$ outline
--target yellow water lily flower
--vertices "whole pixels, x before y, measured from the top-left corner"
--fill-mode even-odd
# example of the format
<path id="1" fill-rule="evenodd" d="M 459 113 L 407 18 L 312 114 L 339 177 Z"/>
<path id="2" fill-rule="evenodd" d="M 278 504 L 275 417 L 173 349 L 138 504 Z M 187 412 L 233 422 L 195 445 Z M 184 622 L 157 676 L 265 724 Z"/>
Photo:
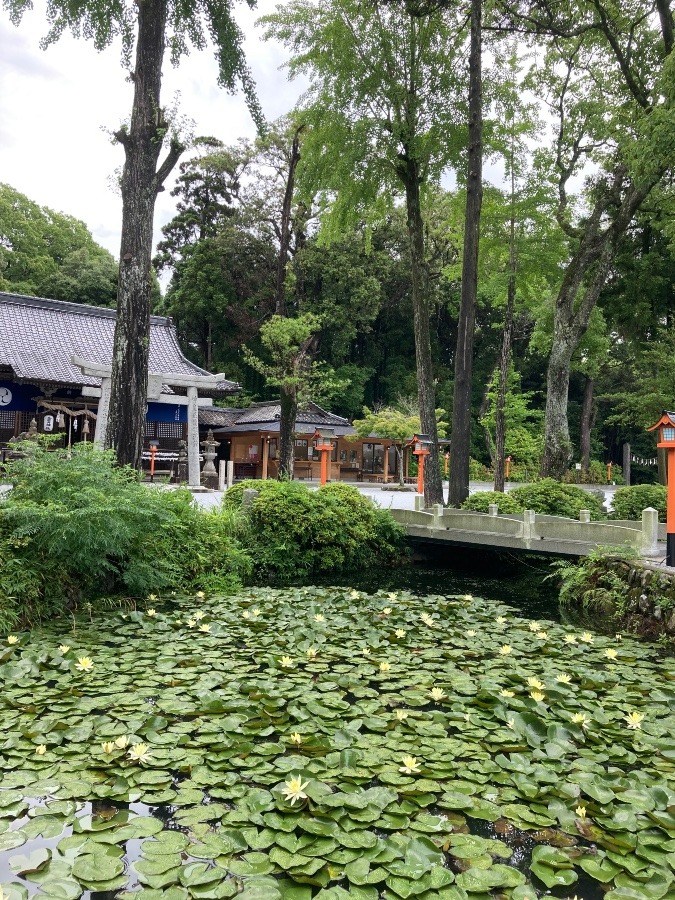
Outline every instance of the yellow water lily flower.
<path id="1" fill-rule="evenodd" d="M 513 691 L 507 689 L 503 689 L 499 692 L 499 696 L 506 698 L 512 698 L 515 696 Z"/>
<path id="2" fill-rule="evenodd" d="M 287 655 L 283 655 L 280 660 L 280 664 L 282 667 L 289 668 L 293 667 L 293 658 Z"/>
<path id="3" fill-rule="evenodd" d="M 592 643 L 594 639 L 593 634 L 587 631 L 580 636 L 580 640 L 583 642 L 588 643 Z"/>
<path id="4" fill-rule="evenodd" d="M 151 755 L 148 745 L 144 743 L 137 743 L 130 748 L 127 755 L 132 760 L 142 762 L 147 761 Z"/>
<path id="5" fill-rule="evenodd" d="M 538 631 L 535 636 L 539 639 L 542 640 L 547 640 L 548 638 L 548 632 L 544 631 Z"/>
<path id="6" fill-rule="evenodd" d="M 587 811 L 585 806 L 579 805 L 575 810 L 575 812 L 578 818 L 582 819 L 586 818 Z"/>
<path id="7" fill-rule="evenodd" d="M 12 634 L 7 637 L 7 642 L 9 645 L 13 645 L 18 644 L 19 640 L 18 636 Z"/>
<path id="8" fill-rule="evenodd" d="M 102 750 L 103 748 L 104 753 L 109 754 L 113 753 L 116 748 L 114 741 L 105 741 L 101 743 Z"/>
<path id="9" fill-rule="evenodd" d="M 199 621 L 205 617 L 206 613 L 200 610 L 194 613 L 193 614 L 193 618 L 198 621 Z"/>
<path id="10" fill-rule="evenodd" d="M 539 623 L 535 621 L 531 621 L 528 626 L 530 631 L 535 632 L 539 631 L 540 629 Z"/>
<path id="11" fill-rule="evenodd" d="M 321 613 L 314 615 L 314 621 L 319 622 L 325 622 L 325 618 Z"/>
<path id="12" fill-rule="evenodd" d="M 205 595 L 204 591 L 199 591 L 195 593 L 195 597 L 199 599 L 203 599 L 205 596 Z"/>
<path id="13" fill-rule="evenodd" d="M 152 617 L 156 616 L 157 612 L 155 608 L 151 608 L 146 610 L 146 615 Z"/>
<path id="14" fill-rule="evenodd" d="M 466 633 L 468 637 L 475 637 L 477 633 L 474 629 L 469 629 Z"/>
<path id="15" fill-rule="evenodd" d="M 396 592 L 388 592 L 387 595 L 388 599 L 392 600 L 396 599 L 398 595 L 397 594 Z"/>
<path id="16" fill-rule="evenodd" d="M 405 774 L 412 774 L 419 773 L 420 769 L 417 764 L 417 758 L 411 755 L 407 755 L 402 758 L 403 765 L 399 767 L 399 771 Z"/>
<path id="17" fill-rule="evenodd" d="M 245 610 L 242 612 L 242 616 L 244 619 L 248 619 L 250 616 L 250 615 L 249 611 Z"/>
<path id="18" fill-rule="evenodd" d="M 426 625 L 431 626 L 434 624 L 433 619 L 430 614 L 426 613 L 422 613 L 424 614 L 421 614 L 420 618 Z"/>
<path id="19" fill-rule="evenodd" d="M 152 593 L 147 597 L 147 601 L 152 603 L 156 602 L 158 598 L 156 594 Z"/>
<path id="20" fill-rule="evenodd" d="M 556 677 L 556 682 L 563 684 L 570 684 L 572 680 L 571 676 L 566 673 L 559 673 Z"/>
<path id="21" fill-rule="evenodd" d="M 624 721 L 627 723 L 627 727 L 632 730 L 636 730 L 641 729 L 641 723 L 644 719 L 644 715 L 635 711 L 633 711 L 624 717 Z"/>
<path id="22" fill-rule="evenodd" d="M 463 595 L 463 600 L 467 602 L 471 602 L 473 600 L 473 596 L 470 594 L 467 594 Z"/>
<path id="23" fill-rule="evenodd" d="M 403 629 L 396 629 L 395 634 L 396 637 L 401 638 L 405 637 L 407 632 Z"/>
<path id="24" fill-rule="evenodd" d="M 579 725 L 583 728 L 587 727 L 589 721 L 587 717 L 584 713 L 576 713 L 572 715 L 571 720 L 573 723 Z"/>
<path id="25" fill-rule="evenodd" d="M 577 643 L 577 639 L 575 635 L 571 634 L 566 634 L 564 637 L 564 642 L 568 644 L 575 644 Z"/>
<path id="26" fill-rule="evenodd" d="M 527 678 L 527 684 L 531 687 L 535 689 L 540 690 L 544 688 L 544 684 L 536 677 L 532 676 Z"/>
<path id="27" fill-rule="evenodd" d="M 501 646 L 499 653 L 504 656 L 511 654 L 512 650 L 512 649 L 511 645 L 506 644 Z"/>
<path id="28" fill-rule="evenodd" d="M 36 747 L 35 751 L 37 755 L 43 755 L 46 753 L 47 749 L 46 745 L 42 744 L 41 744 Z"/>
<path id="29" fill-rule="evenodd" d="M 369 647 L 366 647 L 362 648 L 362 654 L 367 656 L 368 655 L 372 652 L 371 651 Z"/>
<path id="30" fill-rule="evenodd" d="M 314 659 L 318 656 L 318 652 L 315 648 L 311 647 L 307 649 L 306 654 L 309 659 Z"/>
<path id="31" fill-rule="evenodd" d="M 392 610 L 392 608 L 390 607 L 384 607 L 382 611 L 383 615 L 387 616 L 391 614 Z"/>
<path id="32" fill-rule="evenodd" d="M 395 716 L 397 720 L 402 721 L 406 720 L 408 718 L 409 714 L 407 710 L 398 707 L 395 711 Z"/>
<path id="33" fill-rule="evenodd" d="M 188 619 L 186 623 L 190 628 L 194 627 L 196 623 L 196 620 L 193 618 L 189 619 Z"/>
<path id="34" fill-rule="evenodd" d="M 68 653 L 70 649 L 70 645 L 61 644 L 58 648 L 62 655 L 64 655 Z"/>
<path id="35" fill-rule="evenodd" d="M 252 614 L 257 617 L 260 616 L 262 611 L 261 610 L 259 607 L 257 607 L 252 610 Z"/>
<path id="36" fill-rule="evenodd" d="M 349 596 L 351 599 L 355 599 L 361 596 L 361 593 L 357 590 L 353 589 L 350 593 Z"/>
<path id="37" fill-rule="evenodd" d="M 211 625 L 207 623 L 205 623 L 198 626 L 200 631 L 205 633 L 209 633 L 211 629 Z"/>
<path id="38" fill-rule="evenodd" d="M 536 702 L 542 702 L 545 698 L 545 694 L 540 691 L 535 691 L 531 692 L 529 696 Z"/>
<path id="39" fill-rule="evenodd" d="M 303 783 L 301 775 L 294 775 L 284 783 L 286 786 L 283 791 L 283 794 L 286 800 L 290 800 L 291 805 L 295 804 L 296 800 L 300 800 L 307 799 L 307 795 L 305 792 L 305 788 L 309 785 L 309 780 Z"/>
<path id="40" fill-rule="evenodd" d="M 616 650 L 612 648 L 607 648 L 605 651 L 605 657 L 610 660 L 617 660 L 618 654 Z"/>
<path id="41" fill-rule="evenodd" d="M 384 673 L 389 672 L 391 668 L 391 664 L 388 662 L 384 661 L 380 663 L 379 667 L 380 671 Z"/>
<path id="42" fill-rule="evenodd" d="M 437 687 L 433 687 L 430 692 L 430 695 L 433 700 L 437 702 L 441 700 L 446 697 L 446 692 L 441 688 Z"/>
<path id="43" fill-rule="evenodd" d="M 496 617 L 495 621 L 496 623 L 501 625 L 506 623 L 507 621 L 506 617 L 500 615 Z"/>
<path id="44" fill-rule="evenodd" d="M 93 660 L 87 656 L 83 656 L 78 658 L 78 660 L 75 666 L 75 668 L 83 672 L 90 672 L 93 668 Z"/>
<path id="45" fill-rule="evenodd" d="M 129 741 L 128 736 L 124 735 L 115 739 L 114 744 L 117 749 L 125 749 L 128 745 Z"/>
<path id="46" fill-rule="evenodd" d="M 290 735 L 291 742 L 296 744 L 298 745 L 302 744 L 303 740 L 301 735 L 296 731 Z"/>

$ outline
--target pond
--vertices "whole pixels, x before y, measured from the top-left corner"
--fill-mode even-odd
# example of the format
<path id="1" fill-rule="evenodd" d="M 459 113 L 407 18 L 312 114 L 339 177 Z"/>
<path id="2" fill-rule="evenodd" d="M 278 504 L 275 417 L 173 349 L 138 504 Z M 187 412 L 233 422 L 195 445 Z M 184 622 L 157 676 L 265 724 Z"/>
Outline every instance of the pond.
<path id="1" fill-rule="evenodd" d="M 2 742 L 0 756 L 0 877 L 4 899 L 21 900 L 32 894 L 65 900 L 97 894 L 128 900 L 214 900 L 235 896 L 245 900 L 475 900 L 550 896 L 626 900 L 673 897 L 675 854 L 675 748 L 675 663 L 636 641 L 612 639 L 550 621 L 532 621 L 494 600 L 436 593 L 422 598 L 404 589 L 368 593 L 349 587 L 246 588 L 233 597 L 153 599 L 139 611 L 108 613 L 4 638 L 0 658 Z"/>

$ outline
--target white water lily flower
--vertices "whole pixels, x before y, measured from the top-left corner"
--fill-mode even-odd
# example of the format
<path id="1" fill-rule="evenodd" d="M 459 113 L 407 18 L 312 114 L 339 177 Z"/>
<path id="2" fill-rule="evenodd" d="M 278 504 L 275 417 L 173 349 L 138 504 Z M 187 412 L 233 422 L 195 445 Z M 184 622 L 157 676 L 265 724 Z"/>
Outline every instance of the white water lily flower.
<path id="1" fill-rule="evenodd" d="M 287 655 L 283 655 L 280 660 L 280 665 L 285 668 L 293 668 L 293 658 Z"/>
<path id="2" fill-rule="evenodd" d="M 586 728 L 589 721 L 587 717 L 584 713 L 576 713 L 572 715 L 571 720 L 574 724 L 580 725 L 582 728 Z"/>
<path id="3" fill-rule="evenodd" d="M 259 607 L 257 607 L 252 610 L 252 614 L 257 617 L 260 616 L 262 611 L 261 610 Z"/>
<path id="4" fill-rule="evenodd" d="M 250 616 L 250 614 L 248 610 L 244 610 L 242 613 L 242 617 L 247 620 Z"/>
<path id="5" fill-rule="evenodd" d="M 143 762 L 148 760 L 151 755 L 148 745 L 144 743 L 137 743 L 130 748 L 127 755 L 133 761 Z"/>
<path id="6" fill-rule="evenodd" d="M 301 775 L 294 775 L 284 783 L 286 786 L 283 791 L 283 794 L 286 800 L 290 800 L 291 805 L 295 804 L 296 800 L 300 800 L 307 799 L 307 794 L 304 792 L 309 783 L 309 780 L 303 783 Z"/>
<path id="7" fill-rule="evenodd" d="M 402 758 L 403 765 L 399 767 L 399 771 L 405 774 L 412 774 L 419 773 L 420 769 L 417 764 L 417 758 L 411 755 L 407 755 Z"/>
<path id="8" fill-rule="evenodd" d="M 152 603 L 156 602 L 158 598 L 156 594 L 152 593 L 147 597 L 147 601 Z"/>
<path id="9" fill-rule="evenodd" d="M 18 643 L 19 642 L 19 638 L 15 635 L 12 634 L 7 637 L 7 643 L 10 645 L 14 645 Z"/>
<path id="10" fill-rule="evenodd" d="M 205 617 L 206 613 L 200 610 L 194 613 L 193 614 L 193 618 L 198 621 L 199 621 Z"/>
<path id="11" fill-rule="evenodd" d="M 473 600 L 473 596 L 470 594 L 467 594 L 463 595 L 463 600 L 467 602 L 471 602 Z"/>
<path id="12" fill-rule="evenodd" d="M 321 614 L 319 613 L 314 616 L 314 621 L 319 622 L 323 622 L 325 621 L 325 617 Z"/>
<path id="13" fill-rule="evenodd" d="M 547 640 L 548 638 L 548 632 L 544 631 L 538 631 L 535 636 L 539 639 L 542 640 Z"/>
<path id="14" fill-rule="evenodd" d="M 531 687 L 535 689 L 540 690 L 544 688 L 544 684 L 535 676 L 527 677 L 527 684 Z"/>
<path id="15" fill-rule="evenodd" d="M 570 684 L 572 680 L 571 676 L 566 673 L 561 673 L 556 676 L 556 682 L 563 684 Z"/>
<path id="16" fill-rule="evenodd" d="M 610 660 L 616 660 L 618 656 L 618 654 L 616 650 L 612 648 L 607 648 L 605 651 L 605 657 Z"/>
<path id="17" fill-rule="evenodd" d="M 512 650 L 512 649 L 511 645 L 505 644 L 506 645 L 502 645 L 499 651 L 500 655 L 506 656 L 507 655 L 511 654 Z"/>
<path id="18" fill-rule="evenodd" d="M 306 654 L 309 659 L 314 659 L 318 656 L 318 651 L 313 647 L 311 647 L 307 649 Z"/>
<path id="19" fill-rule="evenodd" d="M 501 625 L 506 623 L 507 621 L 506 617 L 500 615 L 496 617 L 495 621 L 496 623 Z"/>
<path id="20" fill-rule="evenodd" d="M 468 637 L 475 637 L 477 633 L 474 629 L 469 629 L 466 633 Z"/>
<path id="21" fill-rule="evenodd" d="M 361 594 L 358 590 L 353 589 L 348 596 L 352 599 L 360 598 Z"/>
<path id="22" fill-rule="evenodd" d="M 388 662 L 384 661 L 382 662 L 381 662 L 379 667 L 381 672 L 385 673 L 390 671 L 392 665 Z"/>
<path id="23" fill-rule="evenodd" d="M 578 818 L 582 819 L 586 818 L 587 811 L 585 806 L 579 805 L 575 810 L 575 812 L 578 817 Z"/>
<path id="24" fill-rule="evenodd" d="M 591 633 L 587 631 L 580 636 L 580 640 L 583 642 L 588 643 L 592 643 L 594 639 L 592 633 Z"/>
<path id="25" fill-rule="evenodd" d="M 189 619 L 188 619 L 186 623 L 190 628 L 194 627 L 196 623 L 196 620 L 193 618 Z"/>
<path id="26" fill-rule="evenodd" d="M 506 698 L 512 698 L 515 696 L 513 691 L 504 688 L 500 691 L 499 696 Z"/>
<path id="27" fill-rule="evenodd" d="M 364 647 L 362 650 L 362 654 L 367 656 L 368 655 L 372 652 L 371 651 L 369 647 Z"/>
<path id="28" fill-rule="evenodd" d="M 195 597 L 199 599 L 203 599 L 205 596 L 205 595 L 204 591 L 199 591 L 195 593 Z"/>
<path id="29" fill-rule="evenodd" d="M 528 626 L 530 631 L 535 632 L 539 631 L 540 629 L 539 623 L 535 621 L 531 621 Z"/>
<path id="30" fill-rule="evenodd" d="M 211 625 L 207 623 L 205 623 L 199 625 L 199 629 L 200 631 L 205 633 L 209 633 L 211 629 Z"/>
<path id="31" fill-rule="evenodd" d="M 46 745 L 42 744 L 41 744 L 37 746 L 35 751 L 37 755 L 43 755 L 46 753 L 47 749 Z"/>
<path id="32" fill-rule="evenodd" d="M 291 742 L 298 745 L 302 744 L 303 742 L 302 736 L 296 731 L 290 735 Z"/>
<path id="33" fill-rule="evenodd" d="M 577 639 L 575 635 L 571 634 L 566 634 L 564 637 L 564 642 L 568 644 L 575 644 L 577 643 Z"/>
<path id="34" fill-rule="evenodd" d="M 69 645 L 61 644 L 58 648 L 59 652 L 63 655 L 67 654 L 70 650 L 70 646 Z"/>
<path id="35" fill-rule="evenodd" d="M 441 688 L 437 687 L 433 687 L 430 692 L 430 695 L 433 700 L 437 702 L 441 700 L 446 697 L 445 691 Z"/>
<path id="36" fill-rule="evenodd" d="M 156 609 L 152 608 L 146 610 L 146 615 L 150 617 L 153 617 L 157 615 L 157 613 Z"/>
<path id="37" fill-rule="evenodd" d="M 395 630 L 395 637 L 402 638 L 406 636 L 406 632 L 404 629 L 400 628 Z"/>
<path id="38" fill-rule="evenodd" d="M 392 608 L 390 607 L 384 607 L 382 611 L 383 615 L 387 616 L 391 614 L 392 610 Z"/>
<path id="39" fill-rule="evenodd" d="M 398 595 L 397 594 L 396 592 L 388 592 L 387 595 L 388 599 L 392 600 L 396 599 Z"/>
<path id="40" fill-rule="evenodd" d="M 129 741 L 128 736 L 124 735 L 115 739 L 114 744 L 117 749 L 125 749 L 128 745 Z"/>
<path id="41" fill-rule="evenodd" d="M 104 753 L 109 754 L 113 753 L 116 748 L 114 741 L 105 741 L 101 743 L 102 750 L 103 748 Z"/>
<path id="42" fill-rule="evenodd" d="M 633 711 L 624 717 L 624 721 L 627 723 L 627 727 L 632 730 L 636 730 L 641 729 L 641 723 L 644 719 L 644 715 L 635 711 Z"/>
<path id="43" fill-rule="evenodd" d="M 402 721 L 406 720 L 409 714 L 407 710 L 398 707 L 395 711 L 395 716 L 397 720 Z"/>
<path id="44" fill-rule="evenodd" d="M 83 672 L 88 672 L 92 670 L 94 665 L 93 661 L 90 657 L 86 656 L 78 657 L 78 659 L 75 668 Z"/>
<path id="45" fill-rule="evenodd" d="M 514 730 L 515 728 L 515 722 L 514 718 L 511 718 L 507 720 L 507 727 L 510 729 Z"/>
<path id="46" fill-rule="evenodd" d="M 542 702 L 545 698 L 545 694 L 539 691 L 533 691 L 530 693 L 530 697 L 537 702 Z"/>

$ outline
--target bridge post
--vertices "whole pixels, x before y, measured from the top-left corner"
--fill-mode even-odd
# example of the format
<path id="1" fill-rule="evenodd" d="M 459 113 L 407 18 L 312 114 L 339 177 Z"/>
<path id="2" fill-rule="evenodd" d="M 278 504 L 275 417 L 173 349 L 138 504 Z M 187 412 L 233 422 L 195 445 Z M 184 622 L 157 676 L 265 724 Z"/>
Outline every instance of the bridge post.
<path id="1" fill-rule="evenodd" d="M 488 507 L 488 514 L 493 517 L 496 517 L 498 514 L 498 504 L 489 504 Z"/>
<path id="2" fill-rule="evenodd" d="M 658 555 L 658 512 L 654 508 L 648 507 L 642 511 L 642 526 L 641 549 L 642 555 L 650 556 L 654 556 Z"/>
<path id="3" fill-rule="evenodd" d="M 590 510 L 582 509 L 579 514 L 579 519 L 581 523 L 586 524 L 590 523 L 591 517 Z"/>
<path id="4" fill-rule="evenodd" d="M 444 510 L 444 505 L 439 503 L 432 506 L 432 510 L 434 517 L 433 528 L 441 528 L 441 518 L 443 514 Z"/>
<path id="5" fill-rule="evenodd" d="M 523 528 L 522 537 L 527 549 L 531 548 L 529 547 L 534 535 L 535 518 L 536 514 L 534 510 L 525 510 L 523 513 Z"/>
<path id="6" fill-rule="evenodd" d="M 414 509 L 416 512 L 425 511 L 424 496 L 423 494 L 416 494 L 414 498 Z"/>

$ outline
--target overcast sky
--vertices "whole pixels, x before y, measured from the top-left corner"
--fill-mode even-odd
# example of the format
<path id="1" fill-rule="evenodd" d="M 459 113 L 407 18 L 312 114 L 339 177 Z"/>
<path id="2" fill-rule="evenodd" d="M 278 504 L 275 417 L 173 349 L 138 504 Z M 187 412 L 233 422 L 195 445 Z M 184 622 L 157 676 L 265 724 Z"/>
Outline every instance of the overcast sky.
<path id="1" fill-rule="evenodd" d="M 123 160 L 123 148 L 112 144 L 105 129 L 114 129 L 131 114 L 132 88 L 120 63 L 120 45 L 115 45 L 98 54 L 90 41 L 64 34 L 59 42 L 42 51 L 38 43 L 47 31 L 44 0 L 35 0 L 34 10 L 26 13 L 19 28 L 12 25 L 6 12 L 0 10 L 0 179 L 38 203 L 77 217 L 87 224 L 96 240 L 118 257 L 122 202 L 109 183 Z M 211 134 L 230 144 L 240 137 L 254 137 L 255 130 L 241 95 L 231 96 L 217 86 L 217 68 L 210 49 L 184 57 L 177 69 L 165 63 L 162 94 L 163 104 L 169 107 L 176 92 L 180 91 L 179 112 L 195 121 L 195 134 Z M 245 49 L 266 118 L 272 121 L 292 108 L 302 88 L 298 83 L 289 83 L 280 67 L 287 56 L 282 46 L 263 41 L 254 23 L 259 16 L 274 10 L 277 0 L 259 0 L 255 13 L 244 4 L 236 5 L 236 18 L 246 36 Z M 159 195 L 155 215 L 155 232 L 174 215 L 174 201 L 168 189 Z"/>

